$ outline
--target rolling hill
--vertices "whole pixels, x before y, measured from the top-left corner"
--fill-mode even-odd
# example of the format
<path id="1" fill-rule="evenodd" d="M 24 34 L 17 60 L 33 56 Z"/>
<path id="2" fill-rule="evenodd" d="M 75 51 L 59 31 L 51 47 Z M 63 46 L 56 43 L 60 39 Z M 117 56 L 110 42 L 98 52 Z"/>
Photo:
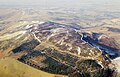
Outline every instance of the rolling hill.
<path id="1" fill-rule="evenodd" d="M 1 59 L 0 62 L 0 77 L 56 77 L 57 76 L 62 77 L 66 77 L 68 76 L 63 76 L 51 74 L 41 71 L 31 67 L 16 60 L 11 58 L 4 58 L 6 59 Z"/>

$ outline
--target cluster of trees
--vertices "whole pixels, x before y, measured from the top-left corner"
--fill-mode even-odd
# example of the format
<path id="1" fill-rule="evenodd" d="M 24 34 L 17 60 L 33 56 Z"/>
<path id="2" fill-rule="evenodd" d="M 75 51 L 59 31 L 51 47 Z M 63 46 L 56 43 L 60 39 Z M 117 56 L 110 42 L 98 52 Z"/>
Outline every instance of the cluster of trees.
<path id="1" fill-rule="evenodd" d="M 82 60 L 84 61 L 79 61 L 77 64 L 77 68 L 73 73 L 69 74 L 69 77 L 113 77 L 113 75 L 112 75 L 114 71 L 108 68 L 102 68 L 96 61 L 92 60 Z"/>
<path id="2" fill-rule="evenodd" d="M 26 51 L 25 50 L 29 51 L 27 55 L 22 56 L 22 57 L 18 60 L 24 62 L 29 63 L 28 66 L 29 64 L 33 65 L 33 67 L 47 72 L 56 74 L 60 74 L 69 75 L 69 77 L 112 77 L 112 75 L 114 71 L 110 70 L 112 69 L 107 68 L 103 68 L 94 60 L 80 60 L 80 59 L 69 54 L 64 54 L 58 51 L 52 50 L 49 48 L 42 51 L 46 52 L 43 54 L 39 52 L 41 51 L 34 51 L 33 49 L 36 45 L 40 44 L 35 40 L 33 40 L 29 42 L 22 45 L 14 50 L 12 51 L 15 53 L 22 51 Z M 33 63 L 26 62 L 27 60 L 28 62 L 30 58 L 31 60 L 33 57 L 37 57 L 39 56 L 43 56 L 46 58 L 43 61 L 37 62 L 40 63 L 47 65 L 46 67 L 42 67 Z M 55 58 L 56 59 L 58 60 L 56 62 Z M 53 59 L 54 57 L 55 59 Z"/>
<path id="3" fill-rule="evenodd" d="M 26 55 L 24 55 L 20 58 L 18 60 L 31 66 L 37 69 L 38 69 L 51 73 L 57 74 L 61 74 L 68 75 L 68 72 L 69 74 L 71 70 L 74 70 L 70 67 L 72 66 L 68 66 L 64 64 L 53 59 L 53 56 L 49 56 L 45 54 L 43 54 L 39 51 L 30 50 L 32 51 L 30 52 Z M 43 61 L 39 61 L 36 63 L 34 63 L 30 61 L 28 60 L 31 59 L 35 57 L 39 57 L 40 56 L 44 56 L 45 57 Z M 39 63 L 47 65 L 46 67 L 42 67 Z"/>
<path id="4" fill-rule="evenodd" d="M 59 61 L 64 64 L 67 64 L 74 67 L 75 65 L 76 67 L 76 62 L 80 59 L 78 57 L 74 56 L 71 55 L 67 53 L 63 53 L 59 51 L 55 50 L 52 50 L 49 48 L 46 49 L 46 54 L 49 55 L 49 56 L 54 58 L 58 60 L 56 61 Z"/>
<path id="5" fill-rule="evenodd" d="M 47 59 L 42 62 L 48 65 L 48 66 L 44 68 L 41 69 L 43 70 L 50 73 L 59 74 L 63 74 L 67 75 L 70 71 L 71 70 L 73 69 L 69 66 L 63 64 L 59 62 L 58 62 L 50 57 L 47 57 L 49 58 L 45 58 Z"/>
<path id="6" fill-rule="evenodd" d="M 36 40 L 34 39 L 28 42 L 24 43 L 18 47 L 12 50 L 15 54 L 16 53 L 23 51 L 28 51 L 28 52 L 32 50 L 38 45 L 39 45 L 39 42 Z"/>

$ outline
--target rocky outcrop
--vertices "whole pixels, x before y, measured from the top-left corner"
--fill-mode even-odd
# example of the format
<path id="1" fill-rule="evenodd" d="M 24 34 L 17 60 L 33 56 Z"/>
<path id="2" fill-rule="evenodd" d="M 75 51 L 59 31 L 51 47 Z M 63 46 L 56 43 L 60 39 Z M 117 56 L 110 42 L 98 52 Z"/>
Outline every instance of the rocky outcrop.
<path id="1" fill-rule="evenodd" d="M 116 77 L 120 77 L 120 57 L 119 57 L 115 59 L 111 62 L 115 65 L 116 71 L 115 69 L 116 73 Z"/>

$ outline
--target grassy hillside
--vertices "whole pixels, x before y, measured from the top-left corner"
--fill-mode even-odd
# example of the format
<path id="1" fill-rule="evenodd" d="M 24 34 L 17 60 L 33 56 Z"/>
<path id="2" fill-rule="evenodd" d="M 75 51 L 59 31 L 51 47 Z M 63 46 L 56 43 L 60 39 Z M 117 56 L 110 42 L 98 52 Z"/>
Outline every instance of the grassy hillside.
<path id="1" fill-rule="evenodd" d="M 0 62 L 0 77 L 56 77 L 56 75 L 47 73 L 33 68 L 18 61 L 10 58 L 4 58 L 6 59 L 1 59 Z M 58 76 L 61 77 L 66 77 L 64 76 Z"/>

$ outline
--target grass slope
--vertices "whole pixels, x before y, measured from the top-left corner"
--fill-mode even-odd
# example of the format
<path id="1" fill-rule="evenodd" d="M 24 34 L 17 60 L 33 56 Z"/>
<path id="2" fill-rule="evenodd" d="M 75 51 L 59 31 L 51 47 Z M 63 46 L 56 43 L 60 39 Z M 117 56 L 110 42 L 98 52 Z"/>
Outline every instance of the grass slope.
<path id="1" fill-rule="evenodd" d="M 9 58 L 4 58 L 6 59 L 1 59 L 0 62 L 0 77 L 56 77 L 56 75 L 47 73 L 33 68 L 16 60 Z M 64 76 L 58 76 L 61 77 L 66 77 Z"/>

